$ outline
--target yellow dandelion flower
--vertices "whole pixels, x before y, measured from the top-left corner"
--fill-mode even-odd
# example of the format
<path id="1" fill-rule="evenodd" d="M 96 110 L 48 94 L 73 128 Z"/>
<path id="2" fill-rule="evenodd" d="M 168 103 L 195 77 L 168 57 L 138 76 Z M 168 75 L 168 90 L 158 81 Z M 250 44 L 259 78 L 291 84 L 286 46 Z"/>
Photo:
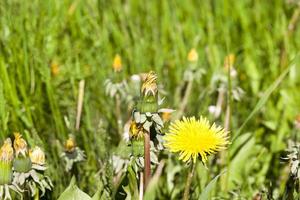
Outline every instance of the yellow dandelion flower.
<path id="1" fill-rule="evenodd" d="M 227 133 L 224 129 L 214 124 L 211 125 L 206 118 L 202 117 L 198 120 L 194 117 L 189 118 L 183 117 L 183 120 L 177 120 L 173 123 L 170 126 L 169 132 L 164 136 L 165 146 L 172 152 L 179 152 L 180 154 L 179 159 L 185 162 L 189 161 L 192 158 L 195 163 L 197 158 L 200 154 L 202 162 L 207 162 L 207 156 L 223 149 L 225 149 L 226 145 L 229 143 Z"/>
<path id="2" fill-rule="evenodd" d="M 12 162 L 12 161 L 14 157 L 14 152 L 12 147 L 12 143 L 10 138 L 9 138 L 5 140 L 3 145 L 0 149 L 0 161 L 7 162 Z"/>
<path id="3" fill-rule="evenodd" d="M 157 87 L 157 76 L 155 72 L 151 71 L 146 75 L 146 77 L 142 85 L 141 90 L 142 94 L 145 96 L 151 95 L 156 96 L 158 90 Z"/>
<path id="4" fill-rule="evenodd" d="M 21 155 L 26 156 L 28 150 L 27 147 L 27 142 L 23 139 L 21 134 L 17 132 L 15 134 L 14 132 L 15 139 L 13 145 L 16 152 L 16 156 L 19 156 L 19 154 L 23 154 Z"/>
<path id="5" fill-rule="evenodd" d="M 122 60 L 119 54 L 116 54 L 113 61 L 113 68 L 115 72 L 120 72 L 122 69 Z"/>
<path id="6" fill-rule="evenodd" d="M 187 59 L 189 60 L 187 61 L 193 62 L 197 62 L 198 60 L 198 54 L 195 48 L 193 48 L 189 51 L 188 55 Z"/>

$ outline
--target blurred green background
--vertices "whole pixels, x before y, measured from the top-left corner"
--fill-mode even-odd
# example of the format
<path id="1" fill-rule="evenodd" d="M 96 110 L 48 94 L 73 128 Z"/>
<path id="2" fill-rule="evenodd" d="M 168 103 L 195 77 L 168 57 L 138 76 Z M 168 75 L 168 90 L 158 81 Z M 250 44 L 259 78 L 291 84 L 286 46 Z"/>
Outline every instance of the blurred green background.
<path id="1" fill-rule="evenodd" d="M 278 199 L 283 192 L 288 175 L 288 165 L 281 162 L 289 139 L 293 139 L 294 122 L 300 111 L 300 82 L 299 51 L 300 47 L 299 10 L 297 3 L 282 0 L 266 1 L 251 0 L 239 1 L 230 0 L 220 1 L 149 1 L 127 0 L 120 1 L 90 0 L 41 0 L 24 1 L 12 0 L 1 0 L 0 8 L 0 142 L 16 131 L 21 131 L 31 146 L 40 145 L 46 151 L 49 174 L 55 186 L 52 194 L 47 194 L 49 199 L 58 197 L 70 181 L 70 174 L 65 175 L 64 166 L 59 157 L 68 134 L 72 133 L 76 136 L 77 144 L 87 153 L 87 160 L 77 166 L 77 182 L 80 188 L 91 195 L 104 183 L 99 174 L 107 158 L 118 145 L 119 141 L 114 99 L 105 93 L 104 81 L 109 78 L 114 79 L 114 73 L 112 67 L 114 55 L 118 54 L 122 57 L 123 70 L 120 77 L 129 81 L 131 75 L 154 70 L 158 75 L 158 82 L 163 88 L 164 106 L 178 110 L 181 96 L 176 95 L 181 89 L 184 94 L 184 74 L 191 68 L 187 59 L 188 52 L 193 48 L 197 50 L 199 57 L 192 70 L 202 70 L 204 74 L 193 79 L 192 89 L 184 112 L 185 116 L 207 116 L 219 124 L 224 125 L 226 105 L 224 105 L 220 117 L 215 118 L 209 113 L 208 106 L 216 104 L 222 75 L 228 79 L 224 70 L 224 58 L 231 53 L 235 55 L 235 67 L 237 74 L 234 80 L 229 81 L 229 88 L 241 88 L 244 92 L 239 101 L 235 100 L 229 95 L 231 144 L 227 152 L 227 161 L 222 165 L 218 165 L 218 158 L 211 159 L 206 168 L 198 164 L 196 177 L 192 185 L 196 197 L 215 175 L 227 169 L 225 178 L 219 179 L 210 195 L 225 198 L 250 199 L 260 192 L 269 194 Z M 174 158 L 166 164 L 156 195 L 157 199 L 176 199 L 183 188 L 188 168 Z M 85 80 L 83 108 L 80 131 L 75 131 L 75 123 L 79 84 L 79 80 Z M 169 173 L 175 177 L 173 182 L 175 194 L 165 190 L 164 185 Z M 130 115 L 130 109 L 124 99 L 121 109 L 123 123 L 127 121 Z"/>

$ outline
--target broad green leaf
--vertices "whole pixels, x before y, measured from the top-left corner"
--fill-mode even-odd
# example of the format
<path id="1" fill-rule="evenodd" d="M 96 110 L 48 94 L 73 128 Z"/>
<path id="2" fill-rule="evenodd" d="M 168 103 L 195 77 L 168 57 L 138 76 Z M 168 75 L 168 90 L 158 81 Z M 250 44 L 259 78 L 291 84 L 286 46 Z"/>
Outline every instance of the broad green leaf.
<path id="1" fill-rule="evenodd" d="M 200 195 L 198 199 L 201 200 L 205 200 L 210 199 L 209 196 L 210 198 L 210 193 L 214 188 L 216 185 L 218 179 L 221 175 L 225 173 L 226 172 L 223 172 L 221 173 L 211 180 L 209 183 L 204 189 Z"/>
<path id="2" fill-rule="evenodd" d="M 67 188 L 60 196 L 58 199 L 59 200 L 92 200 L 92 198 L 88 195 L 82 191 L 77 187 L 75 177 L 72 177 L 70 184 Z"/>
<path id="3" fill-rule="evenodd" d="M 100 200 L 101 195 L 101 191 L 99 189 L 94 195 L 92 198 L 92 200 Z"/>

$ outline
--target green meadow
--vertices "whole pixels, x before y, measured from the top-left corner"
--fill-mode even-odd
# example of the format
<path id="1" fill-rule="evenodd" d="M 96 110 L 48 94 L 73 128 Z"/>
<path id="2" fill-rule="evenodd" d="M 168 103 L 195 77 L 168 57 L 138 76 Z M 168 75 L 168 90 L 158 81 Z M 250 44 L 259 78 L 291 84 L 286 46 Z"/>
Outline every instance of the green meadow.
<path id="1" fill-rule="evenodd" d="M 256 0 L 192 1 L 84 0 L 34 0 L 30 1 L 2 0 L 0 4 L 0 147 L 8 137 L 12 140 L 12 147 L 16 142 L 14 133 L 19 132 L 28 145 L 24 156 L 28 159 L 32 148 L 39 146 L 45 154 L 45 162 L 39 178 L 46 178 L 49 187 L 41 187 L 32 176 L 17 184 L 23 191 L 9 190 L 12 199 L 57 199 L 61 200 L 130 199 L 160 200 L 169 199 L 232 199 L 240 200 L 283 199 L 288 200 L 299 199 L 300 161 L 300 47 L 300 5 L 298 1 L 287 0 L 261 1 Z M 180 152 L 172 152 L 165 145 L 164 135 L 173 131 L 170 126 L 185 117 L 203 117 L 221 127 L 226 132 L 228 143 L 225 147 L 215 152 L 204 151 L 209 159 L 203 162 L 204 154 L 196 154 L 197 162 L 180 160 Z M 14 146 L 14 159 L 11 163 L 12 179 L 5 184 L 1 183 L 2 163 L 10 153 L 3 148 L 0 152 L 0 199 L 4 199 L 5 187 L 14 184 L 18 173 L 15 161 L 19 159 L 17 151 Z M 143 90 L 146 74 L 151 71 L 157 74 L 157 85 L 145 87 L 154 94 L 154 106 L 145 106 L 149 100 Z M 205 139 L 192 141 L 184 136 L 182 140 L 193 152 L 209 143 Z M 146 132 L 151 135 L 150 176 L 146 176 Z M 138 123 L 135 113 L 145 114 L 149 124 Z M 135 136 L 132 123 L 135 119 L 140 136 Z M 169 112 L 158 110 L 166 107 Z M 188 191 L 188 197 L 184 197 L 184 191 Z M 163 126 L 154 126 L 163 121 Z M 33 193 L 29 187 L 36 188 Z"/>

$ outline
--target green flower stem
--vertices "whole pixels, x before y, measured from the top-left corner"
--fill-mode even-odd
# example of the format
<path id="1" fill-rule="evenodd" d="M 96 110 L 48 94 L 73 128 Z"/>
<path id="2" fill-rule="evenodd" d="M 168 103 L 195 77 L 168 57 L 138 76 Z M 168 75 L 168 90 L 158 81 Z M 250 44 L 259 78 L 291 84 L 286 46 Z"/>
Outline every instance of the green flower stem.
<path id="1" fill-rule="evenodd" d="M 34 200 L 40 200 L 39 195 L 39 190 L 37 188 L 37 191 L 34 197 Z"/>
<path id="2" fill-rule="evenodd" d="M 187 179 L 184 192 L 183 199 L 183 200 L 187 200 L 189 199 L 190 185 L 191 187 L 192 177 L 193 177 L 196 165 L 197 164 L 192 161 L 191 166 Z"/>
<path id="3" fill-rule="evenodd" d="M 121 102 L 120 95 L 117 93 L 115 97 L 116 105 L 115 104 L 116 108 L 115 106 L 116 111 L 115 109 L 116 114 L 117 122 L 118 133 L 121 138 L 122 138 L 122 125 L 121 110 Z"/>

